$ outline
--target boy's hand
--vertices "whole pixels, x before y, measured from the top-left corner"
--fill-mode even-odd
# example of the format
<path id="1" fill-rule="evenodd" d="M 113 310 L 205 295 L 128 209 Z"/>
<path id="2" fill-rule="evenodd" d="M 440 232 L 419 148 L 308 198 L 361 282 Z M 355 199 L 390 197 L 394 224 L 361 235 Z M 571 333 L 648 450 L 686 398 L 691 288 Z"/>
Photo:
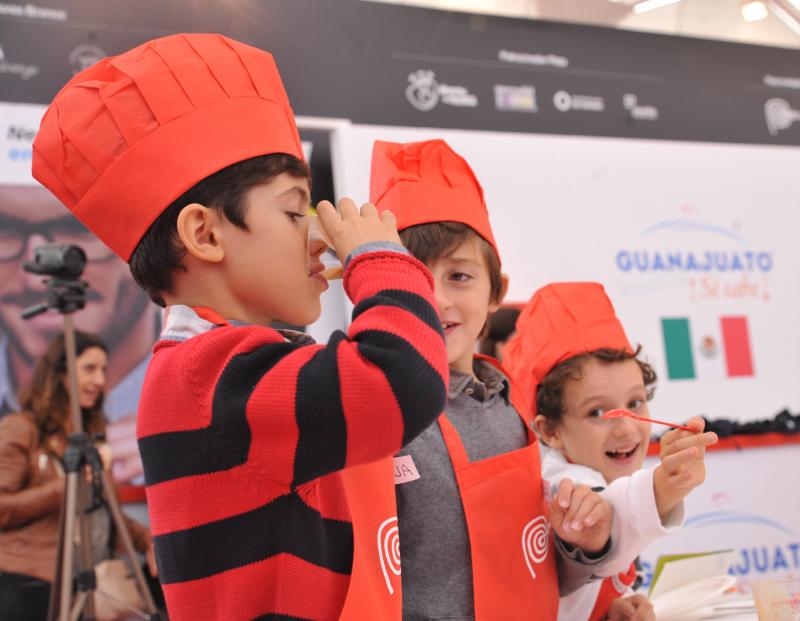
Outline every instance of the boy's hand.
<path id="1" fill-rule="evenodd" d="M 611 604 L 607 612 L 606 621 L 656 621 L 654 609 L 650 601 L 643 595 L 638 594 L 628 597 L 615 599 Z"/>
<path id="2" fill-rule="evenodd" d="M 361 245 L 372 242 L 390 242 L 401 244 L 396 225 L 396 220 L 392 212 L 384 211 L 380 216 L 374 205 L 367 203 L 362 206 L 360 212 L 353 200 L 344 197 L 338 204 L 338 212 L 330 201 L 321 201 L 316 208 L 319 219 L 339 258 L 343 263 L 352 251 Z"/>
<path id="3" fill-rule="evenodd" d="M 610 536 L 613 511 L 610 504 L 586 485 L 575 486 L 571 479 L 562 479 L 557 492 L 550 504 L 549 519 L 554 530 L 561 540 L 592 554 L 601 551 L 605 546 Z"/>
<path id="4" fill-rule="evenodd" d="M 705 466 L 704 462 L 705 448 L 716 443 L 719 437 L 713 432 L 701 433 L 705 426 L 705 420 L 700 417 L 695 417 L 687 422 L 687 426 L 698 431 L 696 433 L 682 430 L 674 430 L 667 433 L 662 437 L 660 444 L 661 465 L 656 468 L 654 475 L 654 489 L 658 513 L 662 520 L 677 506 L 690 491 L 701 484 L 705 478 Z"/>

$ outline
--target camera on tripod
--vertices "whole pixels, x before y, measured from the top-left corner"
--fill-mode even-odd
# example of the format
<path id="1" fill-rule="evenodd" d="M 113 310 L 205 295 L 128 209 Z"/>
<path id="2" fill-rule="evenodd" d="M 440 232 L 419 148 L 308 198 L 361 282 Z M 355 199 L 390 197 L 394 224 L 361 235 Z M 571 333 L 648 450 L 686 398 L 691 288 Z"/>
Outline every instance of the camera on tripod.
<path id="1" fill-rule="evenodd" d="M 51 276 L 58 279 L 69 280 L 77 280 L 81 275 L 86 265 L 87 258 L 85 253 L 79 246 L 66 244 L 48 244 L 34 249 L 34 260 L 23 263 L 23 268 L 30 273 Z"/>
<path id="2" fill-rule="evenodd" d="M 47 301 L 24 310 L 21 317 L 27 319 L 53 308 L 66 315 L 84 308 L 88 283 L 79 279 L 86 265 L 86 254 L 79 246 L 64 244 L 49 244 L 34 248 L 34 261 L 23 262 L 23 269 L 30 273 L 51 277 L 45 280 L 47 286 Z"/>
<path id="3" fill-rule="evenodd" d="M 92 561 L 91 539 L 87 513 L 97 508 L 102 498 L 109 509 L 114 527 L 120 537 L 129 560 L 135 558 L 135 550 L 108 476 L 104 471 L 100 456 L 92 440 L 84 431 L 78 394 L 73 313 L 84 308 L 88 283 L 80 279 L 86 264 L 87 256 L 81 247 L 65 244 L 50 244 L 34 248 L 34 260 L 23 263 L 24 270 L 30 273 L 46 276 L 46 301 L 24 310 L 21 317 L 27 319 L 51 309 L 63 314 L 64 334 L 72 431 L 64 453 L 63 464 L 66 476 L 64 500 L 61 511 L 56 568 L 49 604 L 48 621 L 71 621 L 81 615 L 87 619 L 95 618 L 95 594 L 102 595 Z M 159 615 L 139 564 L 131 561 L 130 569 L 143 603 L 142 608 L 126 602 L 121 602 L 126 609 L 144 619 L 160 619 Z M 105 592 L 106 599 L 114 597 Z"/>

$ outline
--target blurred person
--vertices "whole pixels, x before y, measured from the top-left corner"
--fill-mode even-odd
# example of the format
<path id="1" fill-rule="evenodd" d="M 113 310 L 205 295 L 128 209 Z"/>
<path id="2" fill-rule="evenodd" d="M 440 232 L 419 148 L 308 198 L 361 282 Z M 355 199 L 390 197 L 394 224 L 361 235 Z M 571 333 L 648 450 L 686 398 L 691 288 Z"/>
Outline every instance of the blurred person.
<path id="1" fill-rule="evenodd" d="M 0 185 L 0 417 L 20 409 L 15 397 L 18 387 L 28 384 L 33 374 L 34 362 L 43 355 L 49 341 L 62 329 L 62 317 L 56 313 L 44 313 L 26 322 L 20 315 L 25 308 L 43 301 L 45 292 L 44 277 L 23 271 L 23 262 L 33 259 L 34 248 L 47 243 L 77 244 L 87 253 L 88 263 L 82 278 L 90 283 L 86 307 L 75 318 L 77 327 L 96 331 L 109 346 L 108 384 L 109 392 L 106 400 L 107 434 L 115 459 L 113 470 L 115 480 L 119 483 L 130 481 L 143 473 L 135 439 L 135 414 L 145 370 L 158 329 L 158 311 L 134 283 L 125 263 L 93 235 L 71 214 L 65 212 L 56 198 L 41 186 Z"/>
<path id="2" fill-rule="evenodd" d="M 521 310 L 519 306 L 501 306 L 498 310 L 489 315 L 483 336 L 479 342 L 478 351 L 481 354 L 490 356 L 500 361 L 503 359 L 503 350 L 505 345 L 516 333 L 516 322 Z"/>
<path id="3" fill-rule="evenodd" d="M 50 588 L 55 572 L 59 530 L 59 514 L 65 490 L 65 477 L 61 461 L 72 430 L 64 340 L 60 333 L 50 343 L 34 370 L 31 382 L 20 393 L 21 412 L 6 415 L 0 422 L 0 618 L 33 620 L 46 618 Z M 105 427 L 102 408 L 107 381 L 107 348 L 100 338 L 92 334 L 76 331 L 77 381 L 84 430 L 88 435 L 104 433 Z M 104 504 L 89 515 L 94 565 L 111 556 L 117 543 L 109 510 Z M 151 573 L 156 574 L 150 534 L 147 528 L 132 520 L 125 518 L 135 549 L 146 555 Z"/>

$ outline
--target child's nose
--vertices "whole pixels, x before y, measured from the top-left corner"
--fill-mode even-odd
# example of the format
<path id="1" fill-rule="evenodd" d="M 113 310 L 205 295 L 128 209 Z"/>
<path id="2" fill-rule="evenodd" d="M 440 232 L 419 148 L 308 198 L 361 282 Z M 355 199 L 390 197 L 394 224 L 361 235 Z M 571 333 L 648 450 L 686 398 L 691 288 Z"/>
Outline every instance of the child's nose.
<path id="1" fill-rule="evenodd" d="M 443 288 L 435 288 L 435 298 L 440 311 L 447 310 L 451 305 L 450 299 L 448 295 L 443 290 Z"/>
<path id="2" fill-rule="evenodd" d="M 626 417 L 621 417 L 614 420 L 614 426 L 613 433 L 616 438 L 623 438 L 634 433 L 636 428 L 635 422 L 632 418 Z"/>

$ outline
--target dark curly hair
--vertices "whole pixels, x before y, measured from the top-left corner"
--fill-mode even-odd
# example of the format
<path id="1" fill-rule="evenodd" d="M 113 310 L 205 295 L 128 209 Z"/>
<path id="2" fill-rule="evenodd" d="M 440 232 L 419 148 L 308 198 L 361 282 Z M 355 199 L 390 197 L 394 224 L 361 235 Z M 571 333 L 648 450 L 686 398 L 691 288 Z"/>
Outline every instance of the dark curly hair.
<path id="1" fill-rule="evenodd" d="M 553 428 L 559 424 L 564 413 L 563 396 L 563 390 L 567 381 L 581 379 L 584 365 L 589 359 L 596 359 L 603 363 L 623 362 L 629 360 L 635 360 L 642 373 L 644 384 L 647 390 L 647 401 L 651 400 L 654 396 L 657 377 L 653 367 L 647 362 L 639 358 L 642 346 L 638 346 L 633 353 L 624 349 L 603 348 L 573 357 L 553 367 L 538 387 L 536 396 L 537 414 L 545 417 L 549 426 Z"/>

